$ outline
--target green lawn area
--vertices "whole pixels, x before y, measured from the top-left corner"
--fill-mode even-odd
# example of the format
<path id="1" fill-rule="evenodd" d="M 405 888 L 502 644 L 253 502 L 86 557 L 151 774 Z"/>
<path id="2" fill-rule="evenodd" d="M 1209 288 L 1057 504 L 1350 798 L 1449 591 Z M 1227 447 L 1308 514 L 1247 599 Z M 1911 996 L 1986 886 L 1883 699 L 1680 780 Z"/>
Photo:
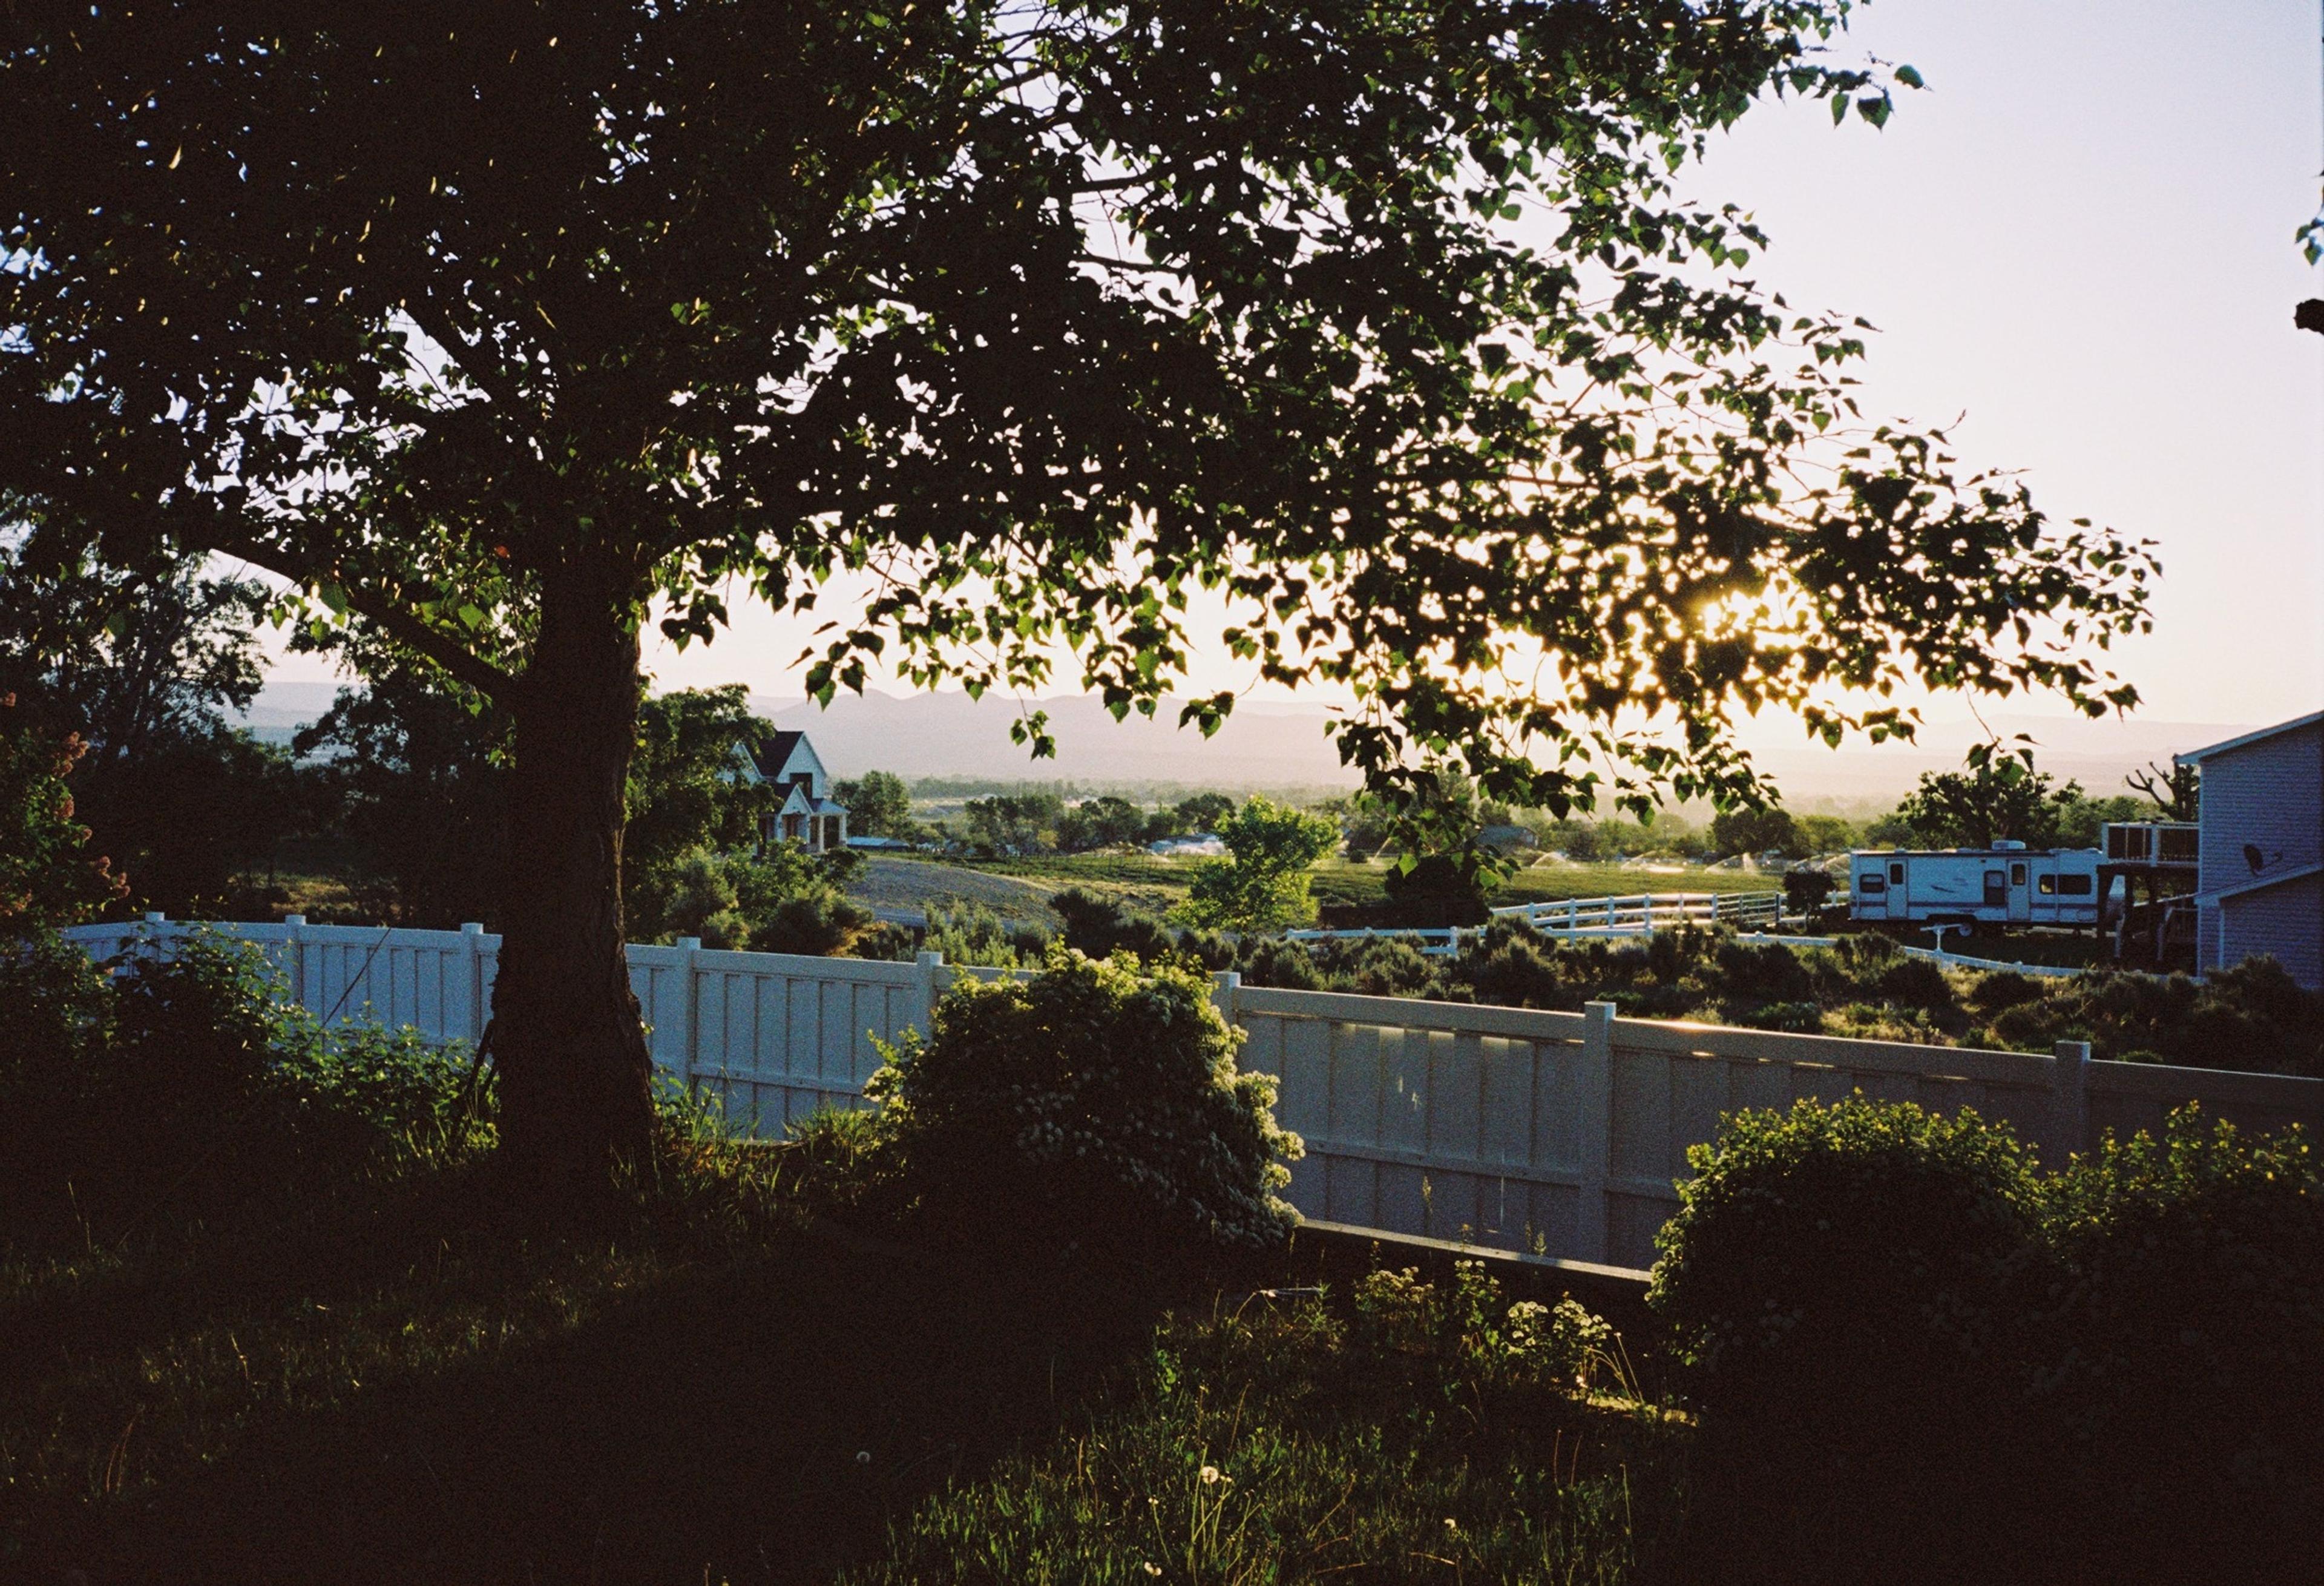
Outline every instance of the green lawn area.
<path id="1" fill-rule="evenodd" d="M 102 1582 L 521 1581 L 1289 1581 L 1502 1579 L 1502 1565 L 1555 1566 L 1554 1579 L 1627 1580 L 1640 1531 L 1668 1509 L 1674 1436 L 1617 1403 L 1496 1399 L 1487 1415 L 1383 1377 L 1347 1345 L 1344 1305 L 1201 1302 L 1175 1315 L 805 1229 L 783 1201 L 779 1153 L 755 1148 L 717 1162 L 666 1163 L 663 1186 L 586 1220 L 530 1221 L 504 1210 L 485 1162 L 463 1157 L 351 1180 L 319 1196 L 254 1197 L 226 1213 L 96 1231 L 90 1248 L 32 1249 L 11 1234 L 0 1288 L 0 1578 Z"/>

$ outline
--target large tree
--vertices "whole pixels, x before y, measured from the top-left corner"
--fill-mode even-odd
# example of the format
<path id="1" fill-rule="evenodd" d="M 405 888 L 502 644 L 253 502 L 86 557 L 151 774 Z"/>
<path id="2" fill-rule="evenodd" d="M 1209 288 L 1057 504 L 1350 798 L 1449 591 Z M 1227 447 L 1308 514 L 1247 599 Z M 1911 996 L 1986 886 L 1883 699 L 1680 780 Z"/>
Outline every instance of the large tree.
<path id="1" fill-rule="evenodd" d="M 2101 531 L 2050 526 L 2012 480 L 1956 477 L 1940 437 L 1886 427 L 1851 433 L 1855 324 L 1789 309 L 1738 275 L 1760 239 L 1743 217 L 1683 199 L 1673 183 L 1703 138 L 1772 92 L 1886 118 L 1886 80 L 1824 55 L 1847 0 L 665 0 L 582 7 L 427 2 L 367 8 L 17 0 L 0 21 L 0 69 L 13 133 L 0 146 L 0 408 L 15 434 L 0 471 L 29 511 L 98 523 L 124 556 L 155 543 L 235 553 L 429 660 L 512 716 L 511 858 L 496 1016 L 507 1148 L 542 1170 L 585 1174 L 648 1139 L 648 1063 L 622 956 L 621 830 L 644 624 L 708 639 L 733 589 L 801 607 L 843 567 L 872 580 L 807 671 L 815 693 L 861 683 L 876 657 L 910 681 L 1036 687 L 1064 650 L 1115 712 L 1152 711 L 1185 668 L 1190 594 L 1213 590 L 1256 676 L 1352 691 L 1341 748 L 1383 788 L 1428 756 L 1459 756 L 1489 798 L 1559 810 L 1593 792 L 1757 795 L 1726 724 L 1740 709 L 1797 706 L 1821 735 L 1902 719 L 1846 706 L 1841 689 L 2055 686 L 2094 710 L 2126 699 L 2085 642 L 2142 622 L 2143 554 Z M 1232 702 L 1186 707 L 1207 730 Z"/>
<path id="2" fill-rule="evenodd" d="M 2036 849 L 2061 845 L 2061 827 L 2085 794 L 2076 781 L 2058 786 L 2052 775 L 2034 770 L 2030 752 L 2001 752 L 1989 743 L 1974 748 L 1961 771 L 1923 772 L 1914 792 L 1901 802 L 1895 815 L 1923 845 L 1987 847 L 1997 841 L 2016 841 Z M 2088 823 L 2087 840 L 2096 840 L 2097 821 Z"/>

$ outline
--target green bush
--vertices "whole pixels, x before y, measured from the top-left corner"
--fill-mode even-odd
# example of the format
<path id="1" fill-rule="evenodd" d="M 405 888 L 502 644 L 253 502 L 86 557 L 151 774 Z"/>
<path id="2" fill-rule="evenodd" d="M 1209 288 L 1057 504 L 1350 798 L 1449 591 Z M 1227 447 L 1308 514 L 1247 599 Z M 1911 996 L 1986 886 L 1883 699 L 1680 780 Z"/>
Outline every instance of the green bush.
<path id="1" fill-rule="evenodd" d="M 1084 889 L 1074 887 L 1051 897 L 1048 903 L 1063 922 L 1063 944 L 1093 958 L 1103 958 L 1119 950 L 1129 951 L 1149 962 L 1179 951 L 1178 936 L 1167 923 L 1157 917 L 1123 909 L 1120 904 Z"/>
<path id="2" fill-rule="evenodd" d="M 1950 1010 L 1957 1004 L 1956 993 L 1942 966 L 1927 959 L 1904 957 L 1882 971 L 1876 986 L 1886 1001 L 1902 1007 L 1936 1012 Z"/>
<path id="3" fill-rule="evenodd" d="M 1993 1309 L 2007 1261 L 2033 1238 L 2039 1207 L 2027 1153 L 2006 1128 L 1966 1111 L 1950 1119 L 1910 1104 L 1877 1104 L 1856 1097 L 1830 1107 L 1803 1100 L 1787 1113 L 1752 1110 L 1729 1115 L 1715 1143 L 1691 1148 L 1679 1213 L 1661 1230 L 1649 1302 L 1670 1325 L 1699 1398 L 1712 1409 L 1848 1425 L 1932 1409 L 1975 1379 L 1992 1343 Z"/>
<path id="4" fill-rule="evenodd" d="M 1807 967 L 1791 948 L 1777 943 L 1748 945 L 1730 941 L 1720 944 L 1715 954 L 1720 991 L 1724 997 L 1781 1003 L 1812 1001 L 1813 980 Z"/>
<path id="5" fill-rule="evenodd" d="M 1051 943 L 1050 934 L 1039 926 L 1003 920 L 989 906 L 974 901 L 935 901 L 927 906 L 927 928 L 921 944 L 925 949 L 940 953 L 948 964 L 1015 969 L 1040 963 Z"/>
<path id="6" fill-rule="evenodd" d="M 79 1240 L 160 1220 L 190 1223 L 244 1197 L 294 1194 L 375 1166 L 433 1157 L 490 1139 L 490 1095 L 470 1093 L 470 1057 L 465 1047 L 431 1047 L 414 1035 L 354 1022 L 327 1031 L 283 995 L 278 975 L 254 945 L 198 930 L 161 950 L 149 945 L 124 954 L 107 975 L 69 947 L 53 955 L 20 954 L 5 975 L 31 991 L 0 1073 L 0 1137 L 10 1140 L 9 1172 L 0 1176 L 0 1211 L 12 1235 L 35 1245 L 69 1229 Z"/>
<path id="7" fill-rule="evenodd" d="M 2043 980 L 2010 969 L 1988 973 L 1979 977 L 1971 988 L 1968 998 L 1969 1005 L 1981 1012 L 1993 1013 L 2042 1000 L 2047 991 Z"/>
<path id="8" fill-rule="evenodd" d="M 1582 1392 L 1610 1360 L 1611 1326 L 1568 1296 L 1554 1306 L 1529 1300 L 1509 1304 L 1480 1260 L 1456 1261 L 1452 1283 L 1444 1288 L 1421 1279 L 1417 1268 L 1374 1270 L 1358 1282 L 1353 1298 L 1359 1340 L 1378 1354 L 1406 1356 L 1433 1367 L 1440 1387 L 1456 1400 L 1502 1388 L 1546 1388 L 1566 1393 Z"/>
<path id="9" fill-rule="evenodd" d="M 2104 1529 L 2121 1579 L 2156 1550 L 2181 1556 L 2218 1537 L 2260 1545 L 2310 1533 L 2324 1492 L 2324 1418 L 2317 1412 L 2324 1369 L 2324 1169 L 2303 1130 L 2255 1139 L 2189 1107 L 2173 1115 L 2159 1140 L 2144 1133 L 2078 1159 L 2052 1185 L 2045 1228 L 2064 1286 L 2036 1388 L 2056 1427 L 2061 1467 L 2080 1472 L 2074 1502 L 2116 1516 Z M 2253 1559 L 2242 1578 L 2288 1579 Z M 2138 1451 L 2135 1459 L 2091 1458 L 2107 1450 Z"/>
<path id="10" fill-rule="evenodd" d="M 1812 1000 L 1767 1003 L 1739 1011 L 1734 1017 L 1734 1022 L 1744 1028 L 1793 1034 L 1819 1034 L 1824 1029 L 1823 1010 Z"/>
<path id="11" fill-rule="evenodd" d="M 1911 1105 L 1855 1102 L 1733 1117 L 1714 1148 L 1696 1150 L 1680 1214 L 1665 1230 L 1649 1300 L 1670 1324 L 1704 1423 L 1692 1500 L 1705 1554 L 1693 1571 L 1728 1580 L 2289 1580 L 2309 1572 L 2324 1454 L 2314 1384 L 2324 1375 L 2324 1172 L 2301 1130 L 2255 1141 L 2183 1109 L 2161 1135 L 2107 1144 L 2052 1178 L 2034 1180 L 2015 1141 L 1967 1112 L 1950 1121 Z"/>
<path id="12" fill-rule="evenodd" d="M 907 1041 L 866 1087 L 884 1106 L 883 1126 L 918 1220 L 928 1231 L 1038 1263 L 1117 1268 L 1169 1282 L 1224 1274 L 1280 1248 L 1297 1217 L 1277 1195 L 1300 1142 L 1273 1121 L 1274 1079 L 1235 1069 L 1239 1035 L 1219 1018 L 1204 975 L 1171 962 L 1148 967 L 1125 955 L 1099 962 L 1059 947 L 1035 977 L 989 983 L 961 980 L 938 1001 L 928 1042 Z"/>

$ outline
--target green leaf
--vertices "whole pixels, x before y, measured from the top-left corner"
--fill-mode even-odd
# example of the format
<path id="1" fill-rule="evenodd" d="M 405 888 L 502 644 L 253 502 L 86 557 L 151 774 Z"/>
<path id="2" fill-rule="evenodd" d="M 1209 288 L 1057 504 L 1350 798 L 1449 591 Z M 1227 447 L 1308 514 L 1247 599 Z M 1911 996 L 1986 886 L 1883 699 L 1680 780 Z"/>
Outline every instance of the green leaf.
<path id="1" fill-rule="evenodd" d="M 1925 88 L 1925 82 L 1921 73 L 1910 64 L 1897 66 L 1893 75 L 1895 80 L 1910 88 L 1917 89 Z"/>

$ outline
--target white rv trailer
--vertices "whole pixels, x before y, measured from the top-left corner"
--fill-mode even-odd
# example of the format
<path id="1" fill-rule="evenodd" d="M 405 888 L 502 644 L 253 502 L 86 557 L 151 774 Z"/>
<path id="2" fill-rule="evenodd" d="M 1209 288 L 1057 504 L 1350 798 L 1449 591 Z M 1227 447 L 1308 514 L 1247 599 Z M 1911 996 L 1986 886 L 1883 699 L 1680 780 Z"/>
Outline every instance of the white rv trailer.
<path id="1" fill-rule="evenodd" d="M 2098 918 L 2098 870 L 2104 857 L 2100 849 L 2030 850 L 2022 844 L 2001 842 L 1989 848 L 1923 851 L 1853 852 L 1850 855 L 1850 915 L 1853 919 L 2002 927 L 2013 925 L 2096 926 Z"/>

